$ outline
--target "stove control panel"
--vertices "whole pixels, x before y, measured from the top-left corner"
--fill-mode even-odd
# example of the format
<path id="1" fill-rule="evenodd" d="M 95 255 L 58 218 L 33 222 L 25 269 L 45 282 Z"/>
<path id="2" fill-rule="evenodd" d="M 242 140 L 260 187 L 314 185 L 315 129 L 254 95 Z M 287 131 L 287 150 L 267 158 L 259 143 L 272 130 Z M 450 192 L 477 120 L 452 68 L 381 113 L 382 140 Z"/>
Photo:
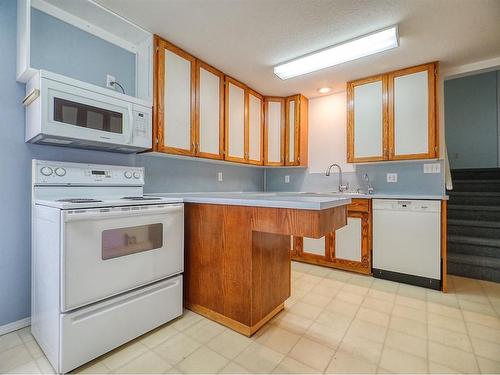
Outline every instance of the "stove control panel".
<path id="1" fill-rule="evenodd" d="M 126 185 L 140 186 L 144 185 L 144 168 L 136 167 L 102 165 L 71 163 L 33 160 L 33 176 L 35 184 L 51 184 L 74 185 L 105 185 L 128 186 Z"/>

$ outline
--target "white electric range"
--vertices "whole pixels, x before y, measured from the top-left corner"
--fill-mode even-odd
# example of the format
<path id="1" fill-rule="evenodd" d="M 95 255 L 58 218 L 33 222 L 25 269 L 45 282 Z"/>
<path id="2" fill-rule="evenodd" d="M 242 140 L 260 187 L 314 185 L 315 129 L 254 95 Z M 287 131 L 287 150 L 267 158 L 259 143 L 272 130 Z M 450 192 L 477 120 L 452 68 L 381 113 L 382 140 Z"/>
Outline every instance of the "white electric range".
<path id="1" fill-rule="evenodd" d="M 33 160 L 32 255 L 32 333 L 54 368 L 61 373 L 67 372 L 182 314 L 182 285 L 184 234 L 183 204 L 181 198 L 143 197 L 144 168 L 55 162 Z"/>

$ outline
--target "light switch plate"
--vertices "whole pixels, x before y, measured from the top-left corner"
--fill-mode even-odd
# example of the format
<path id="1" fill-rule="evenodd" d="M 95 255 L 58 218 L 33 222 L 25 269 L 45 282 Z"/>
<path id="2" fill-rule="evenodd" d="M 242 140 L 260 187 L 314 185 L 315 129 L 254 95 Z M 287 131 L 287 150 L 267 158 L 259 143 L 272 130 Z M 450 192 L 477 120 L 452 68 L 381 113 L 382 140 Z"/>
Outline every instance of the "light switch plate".
<path id="1" fill-rule="evenodd" d="M 387 182 L 390 183 L 396 183 L 397 181 L 397 175 L 398 177 L 397 173 L 387 173 Z"/>
<path id="2" fill-rule="evenodd" d="M 284 179 L 284 183 L 286 184 L 290 183 L 290 177 L 289 175 L 285 175 Z"/>
<path id="3" fill-rule="evenodd" d="M 223 181 L 223 172 L 218 172 L 217 177 L 218 181 L 221 182 Z"/>
<path id="4" fill-rule="evenodd" d="M 428 164 L 424 164 L 423 169 L 425 174 L 430 173 L 440 173 L 440 163 L 430 163 Z"/>

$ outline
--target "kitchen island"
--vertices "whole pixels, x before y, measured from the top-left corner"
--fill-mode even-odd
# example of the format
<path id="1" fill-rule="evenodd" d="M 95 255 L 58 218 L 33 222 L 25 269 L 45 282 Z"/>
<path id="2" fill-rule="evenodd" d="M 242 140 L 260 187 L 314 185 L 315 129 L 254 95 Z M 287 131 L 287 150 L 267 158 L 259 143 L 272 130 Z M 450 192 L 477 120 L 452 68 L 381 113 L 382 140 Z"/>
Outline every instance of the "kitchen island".
<path id="1" fill-rule="evenodd" d="M 245 335 L 250 336 L 284 308 L 284 303 L 290 295 L 291 275 L 291 236 L 303 236 L 319 238 L 346 225 L 347 221 L 347 206 L 352 199 L 344 197 L 308 197 L 297 195 L 280 196 L 263 193 L 242 193 L 222 194 L 183 194 L 185 205 L 185 307 Z"/>

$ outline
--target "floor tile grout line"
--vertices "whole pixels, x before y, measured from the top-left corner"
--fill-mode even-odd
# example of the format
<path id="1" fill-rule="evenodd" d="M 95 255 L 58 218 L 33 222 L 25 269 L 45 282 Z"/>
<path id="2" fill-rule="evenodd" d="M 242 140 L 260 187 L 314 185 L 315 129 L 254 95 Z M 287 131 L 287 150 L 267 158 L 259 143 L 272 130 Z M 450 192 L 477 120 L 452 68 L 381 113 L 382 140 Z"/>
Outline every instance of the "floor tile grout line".
<path id="1" fill-rule="evenodd" d="M 399 290 L 400 285 L 398 282 L 398 286 L 396 292 L 394 293 L 395 295 L 390 315 L 389 314 L 390 317 L 388 325 L 384 334 L 384 339 L 382 345 L 382 349 L 376 365 L 376 371 L 378 372 L 384 351 L 386 344 L 388 333 L 390 328 L 390 324 L 392 320 L 393 316 L 393 312 L 396 304 L 395 300 L 396 300 L 397 293 Z"/>
<path id="2" fill-rule="evenodd" d="M 351 327 L 353 322 L 368 294 L 369 290 L 369 287 L 366 293 L 360 303 L 355 313 L 350 321 L 348 326 L 341 338 L 338 345 L 329 361 L 324 370 L 323 373 L 327 373 L 326 372 L 330 366 L 335 356 L 339 350 L 348 332 Z M 346 284 L 345 282 L 344 285 Z"/>

